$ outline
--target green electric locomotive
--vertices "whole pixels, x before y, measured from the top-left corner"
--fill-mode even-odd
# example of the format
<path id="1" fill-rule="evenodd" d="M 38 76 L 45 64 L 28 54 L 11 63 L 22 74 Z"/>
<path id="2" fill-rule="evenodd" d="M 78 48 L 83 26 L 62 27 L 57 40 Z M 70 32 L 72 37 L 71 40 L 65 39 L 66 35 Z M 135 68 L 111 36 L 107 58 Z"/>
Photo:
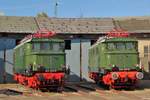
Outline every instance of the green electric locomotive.
<path id="1" fill-rule="evenodd" d="M 14 52 L 14 71 L 15 75 L 14 76 L 15 80 L 22 84 L 29 86 L 27 87 L 38 88 L 54 88 L 61 89 L 63 85 L 64 79 L 65 58 L 64 45 L 64 40 L 58 39 L 52 37 L 54 34 L 52 32 L 49 32 L 45 33 L 36 33 L 32 35 L 27 36 L 25 39 L 23 39 L 19 45 L 15 47 Z"/>
<path id="2" fill-rule="evenodd" d="M 143 78 L 143 73 L 139 72 L 141 71 L 141 67 L 139 65 L 139 61 L 138 44 L 136 39 L 130 38 L 120 37 L 107 37 L 99 39 L 89 50 L 89 77 L 95 81 L 97 83 L 99 83 L 109 87 L 110 88 L 134 88 L 136 85 L 138 80 Z"/>

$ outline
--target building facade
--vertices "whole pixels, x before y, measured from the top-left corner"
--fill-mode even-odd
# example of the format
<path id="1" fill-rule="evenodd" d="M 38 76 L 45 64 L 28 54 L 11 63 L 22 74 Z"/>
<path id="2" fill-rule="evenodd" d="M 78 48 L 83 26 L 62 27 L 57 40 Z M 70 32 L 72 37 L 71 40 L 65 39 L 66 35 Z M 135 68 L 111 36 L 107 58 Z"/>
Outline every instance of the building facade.
<path id="1" fill-rule="evenodd" d="M 0 83 L 11 82 L 13 82 L 13 49 L 24 36 L 35 33 L 38 30 L 43 29 L 47 29 L 51 31 L 55 31 L 57 34 L 57 36 L 65 40 L 66 64 L 70 66 L 71 70 L 71 74 L 68 80 L 69 81 L 79 81 L 83 80 L 87 81 L 91 80 L 88 77 L 88 49 L 99 37 L 104 36 L 105 36 L 108 31 L 110 31 L 115 28 L 116 29 L 122 29 L 129 32 L 131 37 L 136 38 L 138 39 L 139 45 L 138 47 L 139 51 L 140 58 L 140 62 L 144 67 L 146 72 L 150 73 L 150 34 L 150 17 L 138 17 L 116 18 L 59 18 L 37 17 L 24 17 L 4 16 L 0 16 L 0 44 L 1 42 L 0 49 L 0 75 L 3 77 L 0 77 Z"/>

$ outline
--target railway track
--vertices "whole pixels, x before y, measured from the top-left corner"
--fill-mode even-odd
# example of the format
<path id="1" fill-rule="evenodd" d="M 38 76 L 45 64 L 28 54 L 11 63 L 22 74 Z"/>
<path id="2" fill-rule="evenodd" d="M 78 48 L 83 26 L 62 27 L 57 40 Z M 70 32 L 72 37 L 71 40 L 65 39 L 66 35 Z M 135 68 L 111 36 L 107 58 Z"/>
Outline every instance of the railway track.
<path id="1" fill-rule="evenodd" d="M 116 96 L 124 97 L 129 98 L 134 100 L 137 99 L 142 99 L 142 98 L 134 94 L 134 95 L 127 92 L 123 90 L 105 90 L 104 88 L 100 87 L 95 84 L 66 84 L 64 87 L 64 89 L 62 93 L 59 93 L 55 91 L 56 92 L 48 92 L 50 91 L 43 92 L 40 90 L 36 90 L 20 85 L 8 88 L 0 89 L 0 94 L 11 95 L 17 95 L 34 96 L 59 96 L 57 95 L 68 97 L 66 96 L 71 96 L 73 95 L 86 97 L 91 98 L 93 98 L 89 96 L 96 96 L 97 98 L 101 97 L 103 100 L 107 100 L 106 98 L 113 95 Z"/>
<path id="2" fill-rule="evenodd" d="M 96 85 L 90 84 L 66 84 L 64 87 L 63 92 L 59 94 L 66 94 L 66 95 L 70 93 L 73 94 L 77 94 L 86 95 L 90 93 L 91 92 L 96 92 L 104 94 L 104 93 L 103 89 L 96 87 L 94 86 Z M 57 93 L 59 92 L 55 91 L 44 90 L 44 93 L 43 90 L 36 90 L 31 88 L 25 87 L 27 86 L 18 85 L 17 86 L 12 88 L 13 87 L 6 89 L 8 90 L 12 90 L 10 91 L 15 93 L 14 94 L 18 92 L 18 93 L 22 93 L 22 95 L 27 95 L 25 96 L 32 95 L 38 95 L 45 96 L 49 94 L 47 93 Z"/>

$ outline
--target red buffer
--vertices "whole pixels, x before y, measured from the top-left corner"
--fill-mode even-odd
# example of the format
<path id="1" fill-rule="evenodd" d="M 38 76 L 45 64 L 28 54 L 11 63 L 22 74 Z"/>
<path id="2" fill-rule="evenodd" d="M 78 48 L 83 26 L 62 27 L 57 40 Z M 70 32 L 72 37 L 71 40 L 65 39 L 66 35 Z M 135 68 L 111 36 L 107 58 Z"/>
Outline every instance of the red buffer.
<path id="1" fill-rule="evenodd" d="M 104 83 L 105 84 L 111 87 L 112 88 L 135 88 L 136 86 L 136 82 L 137 84 L 138 80 L 143 78 L 143 73 L 135 71 L 128 71 L 130 72 L 126 71 L 121 71 L 117 72 L 111 72 L 104 76 L 103 76 L 102 80 Z"/>
<path id="2" fill-rule="evenodd" d="M 29 87 L 37 89 L 40 88 L 46 88 L 57 87 L 55 88 L 61 87 L 59 88 L 63 87 L 64 83 L 64 73 L 62 72 L 56 72 L 58 73 L 52 72 L 45 72 L 43 73 L 35 73 L 35 74 L 31 76 L 27 76 L 19 74 L 15 74 L 14 79 L 19 82 L 19 83 L 23 85 L 27 85 Z"/>
<path id="3" fill-rule="evenodd" d="M 94 72 L 90 72 L 89 75 L 89 77 L 97 82 L 103 84 L 107 86 L 109 86 L 109 88 L 116 88 L 114 89 L 121 88 L 135 88 L 137 84 L 138 80 L 144 79 L 142 78 L 144 77 L 142 72 L 134 71 L 127 71 L 123 70 L 125 71 L 112 72 L 108 72 L 107 74 L 100 77 L 98 73 Z"/>

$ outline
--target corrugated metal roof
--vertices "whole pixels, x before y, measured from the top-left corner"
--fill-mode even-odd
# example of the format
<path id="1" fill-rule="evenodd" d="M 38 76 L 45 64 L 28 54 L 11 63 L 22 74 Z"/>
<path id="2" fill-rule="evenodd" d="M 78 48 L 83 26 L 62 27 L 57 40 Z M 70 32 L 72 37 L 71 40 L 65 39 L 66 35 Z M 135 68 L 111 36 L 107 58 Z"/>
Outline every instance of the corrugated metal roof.
<path id="1" fill-rule="evenodd" d="M 89 33 L 99 33 L 97 34 L 102 33 L 104 33 L 109 31 L 113 29 L 114 28 L 113 19 L 111 18 L 49 18 L 41 17 L 37 17 L 36 19 L 40 29 L 41 29 L 45 28 L 56 32 L 57 33 L 83 33 L 81 34 L 86 33 L 86 34 Z"/>
<path id="2" fill-rule="evenodd" d="M 39 29 L 38 28 L 34 19 L 34 17 L 23 17 L 9 16 L 0 16 L 0 32 L 16 33 L 32 33 L 37 32 L 35 31 Z"/>
<path id="3" fill-rule="evenodd" d="M 98 34 L 105 33 L 113 29 L 114 28 L 122 29 L 127 31 L 131 33 L 150 33 L 150 16 L 134 17 L 127 17 L 109 18 L 56 18 L 38 17 L 26 17 L 8 16 L 0 16 L 0 32 L 13 33 L 35 33 L 37 30 L 45 28 L 58 33 L 70 34 L 68 33 L 77 34 Z"/>
<path id="4" fill-rule="evenodd" d="M 120 28 L 127 31 L 131 33 L 150 33 L 150 17 L 136 17 L 138 18 L 134 17 L 136 18 L 123 18 L 115 19 L 115 23 L 117 24 L 116 27 L 119 28 Z"/>

